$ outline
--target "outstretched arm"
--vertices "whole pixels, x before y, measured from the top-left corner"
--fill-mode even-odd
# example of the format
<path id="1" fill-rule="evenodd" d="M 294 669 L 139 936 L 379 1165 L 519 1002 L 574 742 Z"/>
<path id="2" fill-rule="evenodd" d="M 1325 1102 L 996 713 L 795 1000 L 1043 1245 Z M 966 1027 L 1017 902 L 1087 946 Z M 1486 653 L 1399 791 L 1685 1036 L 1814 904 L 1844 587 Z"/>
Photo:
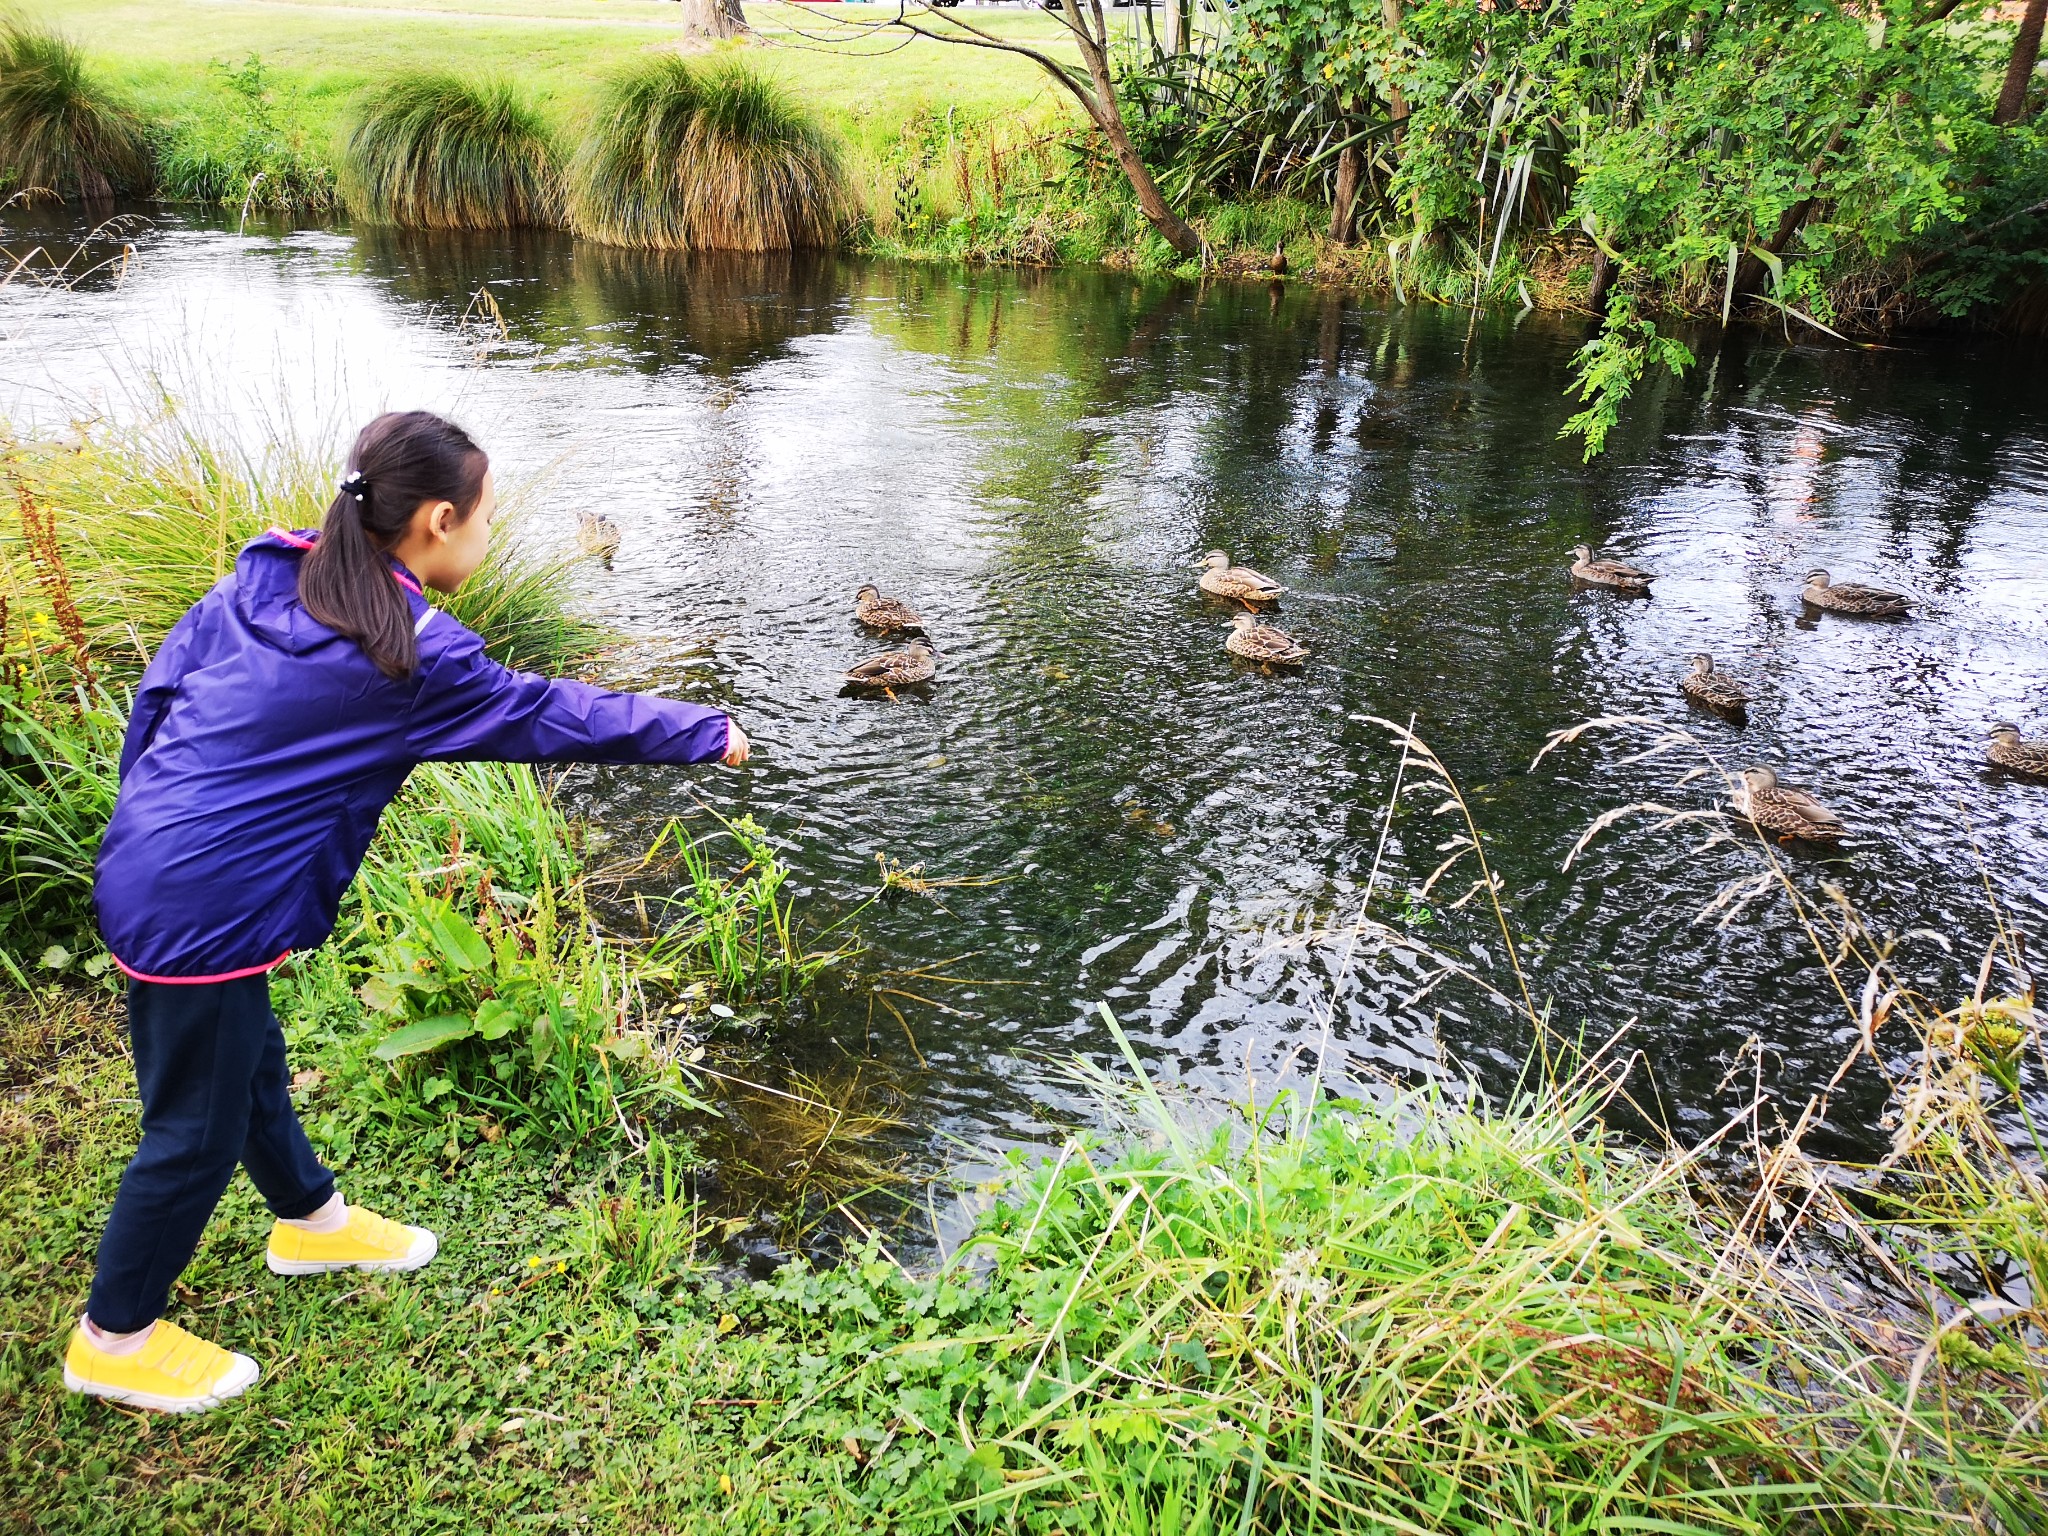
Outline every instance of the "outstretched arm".
<path id="1" fill-rule="evenodd" d="M 615 692 L 568 680 L 551 680 L 507 668 L 490 659 L 475 634 L 454 625 L 461 632 L 425 663 L 407 734 L 411 751 L 420 760 L 489 760 L 522 762 L 703 763 L 744 751 L 745 738 L 722 711 L 649 695 Z"/>

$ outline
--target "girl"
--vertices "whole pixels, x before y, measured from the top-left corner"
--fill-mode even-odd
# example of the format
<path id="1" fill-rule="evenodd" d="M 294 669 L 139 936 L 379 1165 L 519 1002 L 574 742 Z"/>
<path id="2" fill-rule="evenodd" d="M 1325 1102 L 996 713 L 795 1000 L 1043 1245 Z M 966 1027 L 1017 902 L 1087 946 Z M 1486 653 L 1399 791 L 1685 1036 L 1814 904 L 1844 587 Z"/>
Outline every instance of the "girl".
<path id="1" fill-rule="evenodd" d="M 233 570 L 175 625 L 145 671 L 125 735 L 118 800 L 98 857 L 95 900 L 105 942 L 129 982 L 128 1018 L 142 1110 L 141 1146 L 125 1171 L 101 1242 L 87 1309 L 67 1347 L 65 1382 L 71 1390 L 171 1412 L 212 1407 L 254 1383 L 258 1366 L 160 1319 L 170 1291 L 239 1162 L 276 1215 L 265 1259 L 277 1274 L 418 1269 L 436 1254 L 436 1235 L 346 1204 L 295 1118 L 282 1033 L 269 1004 L 267 973 L 293 951 L 323 942 L 381 815 L 418 761 L 743 763 L 749 741 L 722 712 L 511 671 L 487 659 L 479 637 L 425 601 L 422 586 L 453 593 L 483 562 L 495 506 L 488 459 L 459 427 L 426 412 L 381 415 L 362 431 L 318 537 L 276 529 L 243 549 Z"/>

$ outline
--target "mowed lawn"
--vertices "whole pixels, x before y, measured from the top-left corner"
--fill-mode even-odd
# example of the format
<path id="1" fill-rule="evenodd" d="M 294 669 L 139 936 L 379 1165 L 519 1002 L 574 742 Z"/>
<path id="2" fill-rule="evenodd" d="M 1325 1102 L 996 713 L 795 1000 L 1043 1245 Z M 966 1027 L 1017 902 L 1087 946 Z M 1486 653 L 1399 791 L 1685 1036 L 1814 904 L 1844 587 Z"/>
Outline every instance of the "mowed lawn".
<path id="1" fill-rule="evenodd" d="M 318 140 L 337 131 L 349 101 L 364 87 L 401 70 L 429 67 L 512 78 L 565 126 L 587 110 L 608 72 L 652 50 L 706 48 L 683 32 L 680 6 L 668 0 L 26 0 L 23 10 L 72 36 L 99 69 L 150 116 L 176 116 L 225 86 L 223 70 L 259 57 L 270 75 L 277 115 Z M 901 124 L 922 112 L 1021 117 L 1074 110 L 1038 67 L 1025 58 L 980 48 L 947 46 L 881 28 L 895 7 L 846 4 L 802 6 L 779 2 L 746 6 L 754 37 L 723 49 L 786 84 L 803 102 L 858 146 L 895 138 Z M 978 27 L 1071 57 L 1058 20 L 1035 8 L 967 6 L 959 12 Z"/>

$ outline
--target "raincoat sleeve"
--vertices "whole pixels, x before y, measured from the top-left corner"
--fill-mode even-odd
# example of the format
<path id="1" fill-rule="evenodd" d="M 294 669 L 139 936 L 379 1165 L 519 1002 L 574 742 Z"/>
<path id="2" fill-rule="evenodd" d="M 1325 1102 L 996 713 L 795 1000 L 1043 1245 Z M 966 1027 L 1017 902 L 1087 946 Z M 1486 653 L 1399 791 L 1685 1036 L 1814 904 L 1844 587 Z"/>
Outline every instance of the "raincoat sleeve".
<path id="1" fill-rule="evenodd" d="M 169 631 L 148 664 L 133 699 L 119 763 L 119 777 L 125 780 L 152 740 L 189 666 L 194 635 L 203 621 L 203 610 L 213 599 L 211 594 L 186 612 Z"/>
<path id="2" fill-rule="evenodd" d="M 419 760 L 491 760 L 516 762 L 699 763 L 719 759 L 726 751 L 730 721 L 721 711 L 649 695 L 615 692 L 568 680 L 551 680 L 507 668 L 488 658 L 478 637 L 443 614 L 433 620 L 453 633 L 424 663 L 408 731 L 409 752 Z"/>

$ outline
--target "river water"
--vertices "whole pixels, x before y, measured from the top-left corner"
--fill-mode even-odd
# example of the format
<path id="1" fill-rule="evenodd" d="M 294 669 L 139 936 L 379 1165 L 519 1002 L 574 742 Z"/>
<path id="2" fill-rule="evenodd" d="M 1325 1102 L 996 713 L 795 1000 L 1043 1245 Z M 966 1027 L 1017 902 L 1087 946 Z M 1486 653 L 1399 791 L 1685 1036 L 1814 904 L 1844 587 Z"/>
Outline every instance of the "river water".
<path id="1" fill-rule="evenodd" d="M 1372 717 L 1414 722 L 1470 796 L 1534 996 L 1565 1035 L 1628 1033 L 1641 1112 L 1689 1136 L 1715 1127 L 1760 1083 L 1789 1117 L 1835 1071 L 1856 1034 L 1781 895 L 1719 927 L 1699 915 L 1755 852 L 1630 817 L 1560 868 L 1593 817 L 1639 800 L 1703 811 L 1721 796 L 1694 745 L 1636 762 L 1654 728 L 1595 733 L 1529 768 L 1549 732 L 1596 716 L 1641 715 L 1690 731 L 1722 764 L 1769 763 L 1826 799 L 1853 829 L 1843 853 L 1788 860 L 1806 890 L 1833 881 L 1875 926 L 1907 933 L 1908 968 L 1946 998 L 1966 992 L 1994 926 L 1984 880 L 2048 956 L 2048 789 L 1987 774 L 1980 745 L 1996 718 L 2048 735 L 2048 369 L 1988 339 L 1853 350 L 1811 332 L 1704 335 L 1685 381 L 1648 380 L 1596 464 L 1557 437 L 1582 320 L 1413 306 L 1305 288 L 810 259 L 659 258 L 546 237 L 415 235 L 233 226 L 161 214 L 136 229 L 125 275 L 0 296 L 0 405 L 48 423 L 89 402 L 127 412 L 148 369 L 230 432 L 329 439 L 385 405 L 445 409 L 469 425 L 510 480 L 538 481 L 529 533 L 566 542 L 579 509 L 605 510 L 625 531 L 615 566 L 580 572 L 584 602 L 632 638 L 611 675 L 731 707 L 757 744 L 745 771 L 578 770 L 575 804 L 626 848 L 672 814 L 749 811 L 786 841 L 808 921 L 820 927 L 875 893 L 878 855 L 948 886 L 893 895 L 857 918 L 867 951 L 761 1051 L 760 1071 L 872 1061 L 895 1085 L 921 1155 L 971 1165 L 996 1146 L 1044 1144 L 1085 1110 L 1061 1064 L 1116 1055 L 1096 1008 L 1107 1001 L 1157 1073 L 1225 1094 L 1267 1093 L 1330 1038 L 1333 1080 L 1443 1076 L 1506 1092 L 1533 1048 L 1530 1023 L 1460 977 L 1414 998 L 1437 962 L 1347 934 L 1380 855 L 1370 914 L 1514 994 L 1497 925 L 1460 870 L 1416 897 L 1453 829 L 1430 794 L 1385 814 L 1402 753 Z M 1224 655 L 1227 610 L 1197 596 L 1191 563 L 1216 546 L 1287 584 L 1278 620 L 1314 653 L 1299 676 L 1261 676 Z M 851 594 L 868 579 L 921 608 L 943 653 L 936 688 L 895 701 L 842 697 L 838 673 L 875 648 L 851 622 Z M 1914 622 L 1877 625 L 1803 614 L 1797 591 L 1813 565 L 1920 595 Z M 1837 1096 L 1816 1148 L 1855 1157 L 1883 1149 L 1883 1079 L 1865 1062 Z M 1740 731 L 1687 708 L 1674 684 L 1697 650 L 1750 680 L 1759 701 Z M 1565 571 L 1583 541 L 1661 573 L 1648 601 L 1573 590 Z M 504 337 L 474 319 L 483 288 L 504 318 Z M 68 233 L 14 222 L 9 247 Z"/>

